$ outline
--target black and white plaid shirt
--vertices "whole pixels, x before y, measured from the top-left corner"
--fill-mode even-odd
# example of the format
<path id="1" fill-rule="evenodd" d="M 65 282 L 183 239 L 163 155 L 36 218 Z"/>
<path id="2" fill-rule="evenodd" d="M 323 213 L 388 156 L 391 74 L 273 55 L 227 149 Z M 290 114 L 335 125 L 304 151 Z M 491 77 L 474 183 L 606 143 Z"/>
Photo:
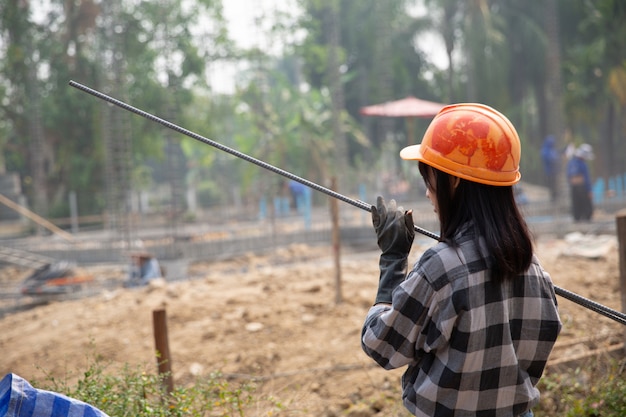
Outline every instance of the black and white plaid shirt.
<path id="1" fill-rule="evenodd" d="M 404 282 L 393 291 L 392 306 L 378 304 L 369 310 L 362 331 L 362 345 L 364 352 L 387 370 L 407 366 L 402 381 L 404 405 L 414 414 L 421 417 L 466 416 L 518 416 L 539 402 L 539 392 L 536 387 L 561 327 L 554 290 L 550 277 L 535 257 L 528 271 L 515 279 L 497 285 L 490 279 L 490 258 L 483 256 L 487 249 L 478 246 L 471 232 L 466 226 L 457 238 L 458 247 L 454 248 L 442 242 L 425 252 Z"/>

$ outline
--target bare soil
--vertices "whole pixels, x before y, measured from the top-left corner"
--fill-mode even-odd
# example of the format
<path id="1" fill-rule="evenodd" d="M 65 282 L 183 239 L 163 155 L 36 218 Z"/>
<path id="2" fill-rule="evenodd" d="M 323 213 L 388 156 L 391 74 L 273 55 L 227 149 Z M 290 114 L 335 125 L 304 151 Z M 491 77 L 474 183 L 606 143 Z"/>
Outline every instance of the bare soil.
<path id="1" fill-rule="evenodd" d="M 152 370 L 156 369 L 152 316 L 154 310 L 164 308 L 166 313 L 174 382 L 180 385 L 192 383 L 196 377 L 218 370 L 233 380 L 256 378 L 258 395 L 271 395 L 287 407 L 280 415 L 307 416 L 405 416 L 399 397 L 399 380 L 402 370 L 386 371 L 377 367 L 360 349 L 360 333 L 362 322 L 375 296 L 378 277 L 378 252 L 342 252 L 340 286 L 336 285 L 336 275 L 331 248 L 296 245 L 265 256 L 250 255 L 227 261 L 199 263 L 190 266 L 189 275 L 199 278 L 180 282 L 157 281 L 147 287 L 131 289 L 118 288 L 84 299 L 55 302 L 5 316 L 0 321 L 0 371 L 4 374 L 13 372 L 29 380 L 42 380 L 46 374 L 69 378 L 85 370 L 93 352 L 117 366 L 142 364 Z M 572 250 L 572 241 L 544 238 L 537 242 L 538 255 L 556 285 L 617 310 L 621 310 L 617 243 L 610 241 L 595 246 L 594 259 Z M 564 327 L 547 372 L 557 372 L 573 360 L 620 345 L 624 326 L 565 299 L 558 298 Z M 89 269 L 98 280 L 124 279 L 124 269 L 102 266 Z M 22 280 L 29 271 L 6 267 L 0 274 L 4 282 Z M 411 256 L 413 262 L 426 247 L 415 246 Z M 258 403 L 252 415 L 270 415 Z"/>

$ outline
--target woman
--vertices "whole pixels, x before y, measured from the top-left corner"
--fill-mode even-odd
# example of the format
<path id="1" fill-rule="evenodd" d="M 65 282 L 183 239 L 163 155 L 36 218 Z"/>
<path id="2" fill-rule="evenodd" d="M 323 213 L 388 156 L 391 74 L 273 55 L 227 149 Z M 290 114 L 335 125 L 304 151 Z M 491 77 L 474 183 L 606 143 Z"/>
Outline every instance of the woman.
<path id="1" fill-rule="evenodd" d="M 531 409 L 539 400 L 537 385 L 561 327 L 554 290 L 549 274 L 543 270 L 534 254 L 530 233 L 515 201 L 513 187 L 519 180 L 520 141 L 515 129 L 505 116 L 488 106 L 470 103 L 447 106 L 433 119 L 420 145 L 408 146 L 399 155 L 406 160 L 416 160 L 427 189 L 427 194 L 440 220 L 440 238 L 438 243 L 424 253 L 407 276 L 406 265 L 414 235 L 412 212 L 397 208 L 393 199 L 387 206 L 381 196 L 372 210 L 372 218 L 381 250 L 379 287 L 374 305 L 369 311 L 362 329 L 362 347 L 367 354 L 385 369 L 407 367 L 402 379 L 404 405 L 416 416 L 533 416 Z"/>

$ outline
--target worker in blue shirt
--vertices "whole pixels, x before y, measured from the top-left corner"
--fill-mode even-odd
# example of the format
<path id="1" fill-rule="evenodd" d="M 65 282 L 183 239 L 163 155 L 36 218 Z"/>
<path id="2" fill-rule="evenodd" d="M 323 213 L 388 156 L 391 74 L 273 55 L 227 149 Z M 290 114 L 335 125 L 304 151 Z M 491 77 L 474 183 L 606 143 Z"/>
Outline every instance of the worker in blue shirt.
<path id="1" fill-rule="evenodd" d="M 131 253 L 131 262 L 128 279 L 125 286 L 128 287 L 142 286 L 148 284 L 149 281 L 153 279 L 162 277 L 162 272 L 158 260 L 152 254 L 145 252 Z"/>

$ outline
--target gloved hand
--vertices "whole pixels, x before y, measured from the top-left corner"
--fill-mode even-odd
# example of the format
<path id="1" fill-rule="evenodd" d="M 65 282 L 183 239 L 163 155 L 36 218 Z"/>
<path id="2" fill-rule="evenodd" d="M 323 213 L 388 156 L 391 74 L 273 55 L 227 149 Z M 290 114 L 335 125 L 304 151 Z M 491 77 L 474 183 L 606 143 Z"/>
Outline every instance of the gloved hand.
<path id="1" fill-rule="evenodd" d="M 379 263 L 380 273 L 379 286 L 375 303 L 391 303 L 391 292 L 406 278 L 407 260 L 415 235 L 414 225 L 412 217 L 412 211 L 404 211 L 401 207 L 397 209 L 395 200 L 391 199 L 387 207 L 382 196 L 378 196 L 376 206 L 372 206 L 371 214 L 373 223 L 378 239 L 378 245 L 382 252 Z"/>

